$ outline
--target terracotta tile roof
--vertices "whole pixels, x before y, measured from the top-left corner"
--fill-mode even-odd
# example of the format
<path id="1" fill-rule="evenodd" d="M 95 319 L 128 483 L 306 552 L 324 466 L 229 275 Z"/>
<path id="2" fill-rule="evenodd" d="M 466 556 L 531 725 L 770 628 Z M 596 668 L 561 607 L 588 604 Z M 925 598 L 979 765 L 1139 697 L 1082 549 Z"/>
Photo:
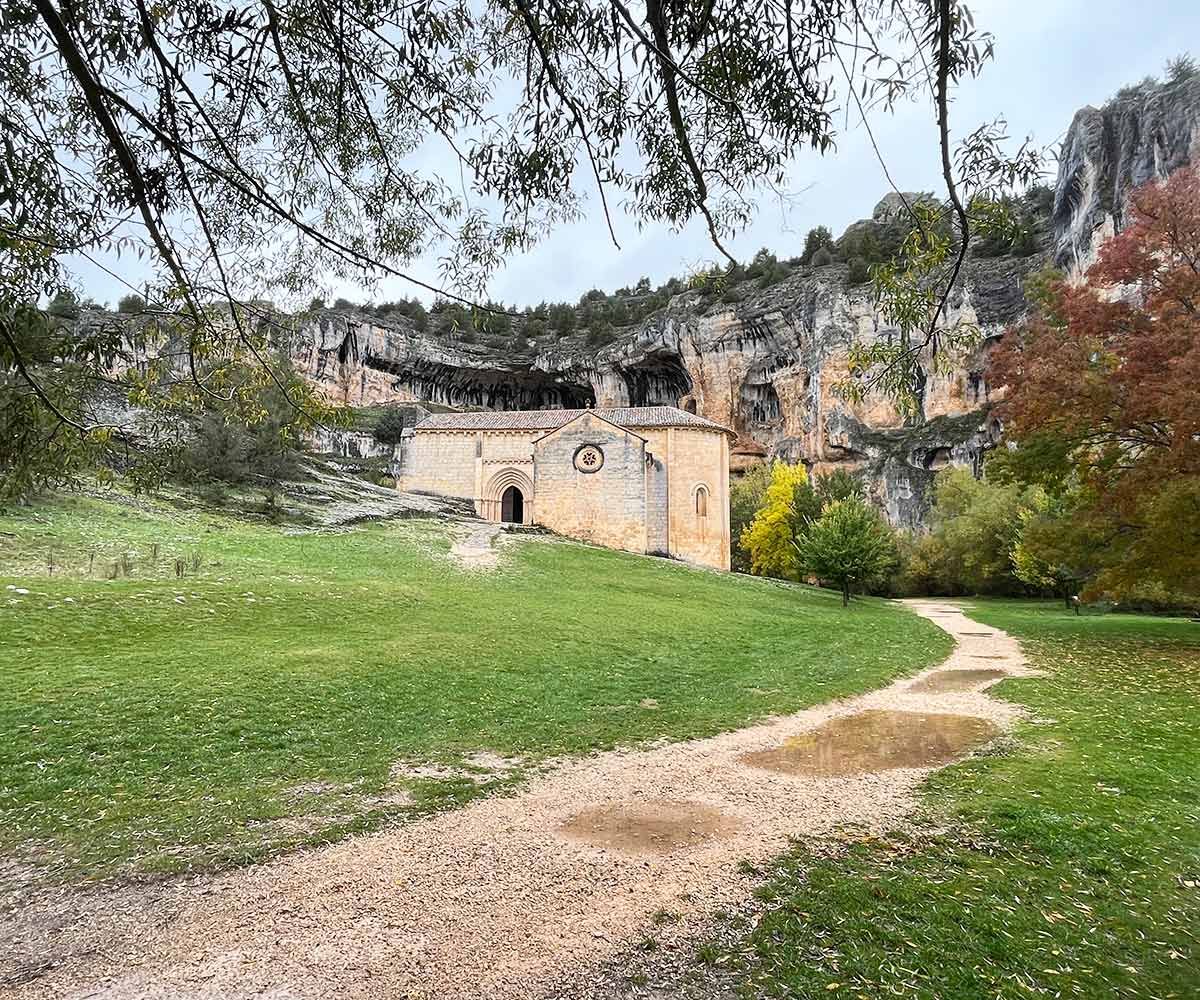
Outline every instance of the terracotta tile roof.
<path id="1" fill-rule="evenodd" d="M 732 434 L 729 429 L 717 423 L 675 407 L 665 406 L 597 408 L 590 410 L 572 409 L 550 410 L 488 411 L 431 414 L 417 425 L 417 430 L 555 430 L 588 411 L 617 426 L 635 429 L 678 427 L 712 430 Z"/>

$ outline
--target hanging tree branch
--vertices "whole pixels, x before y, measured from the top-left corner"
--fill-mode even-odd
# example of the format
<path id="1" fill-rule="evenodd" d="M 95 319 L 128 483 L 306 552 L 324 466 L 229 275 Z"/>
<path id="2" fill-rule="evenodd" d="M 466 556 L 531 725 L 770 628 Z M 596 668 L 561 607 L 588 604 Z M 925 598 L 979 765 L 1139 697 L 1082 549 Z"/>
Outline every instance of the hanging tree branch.
<path id="1" fill-rule="evenodd" d="M 952 167 L 949 134 L 948 90 L 950 77 L 950 44 L 952 32 L 951 0 L 938 0 L 938 58 L 934 98 L 937 110 L 942 174 L 959 227 L 959 246 L 950 275 L 946 282 L 937 308 L 926 331 L 926 343 L 936 345 L 936 326 L 944 311 L 953 288 L 957 281 L 967 254 L 970 232 L 970 219 L 959 194 Z"/>

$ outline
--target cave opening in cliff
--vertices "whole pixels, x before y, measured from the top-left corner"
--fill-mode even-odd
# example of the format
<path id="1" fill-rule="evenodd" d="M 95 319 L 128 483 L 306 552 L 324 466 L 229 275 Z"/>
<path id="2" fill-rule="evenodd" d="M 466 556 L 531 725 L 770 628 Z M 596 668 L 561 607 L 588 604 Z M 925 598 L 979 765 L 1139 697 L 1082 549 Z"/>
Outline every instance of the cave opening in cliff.
<path id="1" fill-rule="evenodd" d="M 924 468 L 930 470 L 939 470 L 951 464 L 952 454 L 950 447 L 934 447 L 925 450 L 918 463 Z"/>
<path id="2" fill-rule="evenodd" d="M 355 332 L 350 328 L 346 333 L 339 346 L 337 355 L 338 363 L 342 365 L 346 364 L 352 353 L 357 353 L 354 349 Z"/>
<path id="3" fill-rule="evenodd" d="M 679 400 L 692 392 L 692 381 L 678 353 L 672 351 L 653 353 L 633 364 L 618 366 L 618 371 L 626 385 L 630 406 L 677 405 Z"/>
<path id="4" fill-rule="evenodd" d="M 743 384 L 741 391 L 742 415 L 747 424 L 766 425 L 774 424 L 781 420 L 782 410 L 778 395 L 773 385 L 769 382 L 748 382 Z"/>
<path id="5" fill-rule="evenodd" d="M 365 366 L 391 374 L 395 379 L 394 387 L 421 401 L 462 408 L 496 410 L 581 409 L 595 407 L 595 391 L 590 383 L 564 379 L 552 373 L 535 369 L 498 370 L 460 367 L 444 363 L 403 361 L 368 357 L 364 359 Z"/>

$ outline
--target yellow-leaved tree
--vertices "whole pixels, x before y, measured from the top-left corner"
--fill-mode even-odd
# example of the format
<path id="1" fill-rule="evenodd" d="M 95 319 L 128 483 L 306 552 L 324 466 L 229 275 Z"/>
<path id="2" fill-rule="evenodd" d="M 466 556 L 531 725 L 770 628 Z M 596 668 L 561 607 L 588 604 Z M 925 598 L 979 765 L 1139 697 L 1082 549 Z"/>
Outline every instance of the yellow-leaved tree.
<path id="1" fill-rule="evenodd" d="M 793 535 L 795 509 L 794 498 L 796 488 L 807 483 L 807 475 L 803 465 L 776 461 L 772 467 L 771 481 L 765 492 L 762 504 L 741 537 L 741 546 L 750 554 L 752 574 L 796 580 L 799 574 L 798 558 Z"/>

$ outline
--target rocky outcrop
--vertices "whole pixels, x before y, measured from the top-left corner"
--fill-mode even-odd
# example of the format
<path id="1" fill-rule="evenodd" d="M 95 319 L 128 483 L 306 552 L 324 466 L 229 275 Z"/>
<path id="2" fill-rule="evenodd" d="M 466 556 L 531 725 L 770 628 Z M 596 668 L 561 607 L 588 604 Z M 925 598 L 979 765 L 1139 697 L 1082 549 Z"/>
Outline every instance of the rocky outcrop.
<path id="1" fill-rule="evenodd" d="M 501 351 L 419 333 L 403 320 L 387 327 L 364 315 L 325 309 L 304 322 L 290 339 L 288 350 L 299 370 L 339 401 L 358 406 L 392 402 L 422 401 L 466 408 L 501 409 L 578 408 L 596 404 L 588 360 L 581 351 L 550 351 L 540 354 L 508 349 Z"/>
<path id="2" fill-rule="evenodd" d="M 1054 254 L 1056 265 L 1075 273 L 1082 273 L 1094 259 L 1098 245 L 1123 227 L 1129 193 L 1143 183 L 1162 178 L 1200 154 L 1200 75 L 1181 72 L 1166 82 L 1148 81 L 1124 89 L 1102 108 L 1086 107 L 1076 113 L 1062 145 L 1052 219 L 1056 236 Z"/>
<path id="3" fill-rule="evenodd" d="M 605 398 L 600 405 L 637 405 L 673 401 L 737 430 L 733 468 L 765 455 L 803 462 L 821 471 L 840 466 L 861 469 L 895 524 L 919 524 L 927 507 L 927 490 L 936 469 L 952 461 L 978 467 L 998 428 L 988 428 L 989 389 L 983 372 L 989 345 L 1019 313 L 1021 281 L 1038 259 L 974 261 L 952 305 L 950 322 L 976 326 L 983 344 L 965 366 L 940 374 L 928 357 L 919 417 L 906 421 L 890 402 L 878 395 L 857 406 L 838 396 L 836 386 L 847 376 L 847 357 L 851 344 L 886 339 L 896 334 L 878 315 L 866 287 L 846 287 L 844 266 L 836 265 L 805 272 L 736 306 L 704 313 L 684 296 L 636 338 L 597 360 L 624 371 L 651 358 L 666 370 L 686 372 L 691 386 L 675 399 L 625 399 L 619 394 L 629 381 L 610 377 L 600 384 L 616 390 L 618 398 Z"/>
<path id="4" fill-rule="evenodd" d="M 1150 81 L 1125 89 L 1101 109 L 1084 108 L 1076 116 L 1063 142 L 1051 216 L 1041 234 L 1042 251 L 1028 257 L 972 258 L 952 297 L 947 322 L 978 327 L 981 347 L 950 370 L 926 357 L 920 414 L 906 421 L 885 398 L 854 406 L 837 395 L 851 344 L 889 339 L 897 334 L 875 310 L 866 286 L 851 286 L 846 265 L 798 268 L 776 286 L 751 292 L 734 304 L 708 304 L 698 292 L 685 292 L 611 344 L 594 350 L 579 336 L 544 346 L 521 341 L 502 350 L 429 337 L 407 328 L 383 328 L 362 317 L 326 313 L 304 326 L 296 354 L 297 364 L 336 397 L 353 404 L 422 399 L 457 407 L 522 408 L 675 404 L 730 426 L 738 433 L 733 468 L 773 455 L 804 462 L 819 471 L 840 467 L 860 469 L 894 524 L 920 526 L 928 510 L 930 485 L 937 469 L 949 464 L 981 469 L 983 455 L 998 442 L 1002 427 L 990 415 L 993 394 L 985 378 L 987 352 L 1024 309 L 1023 280 L 1032 271 L 1052 263 L 1078 273 L 1088 266 L 1100 242 L 1123 226 L 1129 191 L 1190 161 L 1200 142 L 1200 76 L 1183 71 L 1163 83 Z M 868 220 L 852 226 L 842 241 L 886 227 L 903 208 L 899 195 L 885 196 Z"/>
<path id="5" fill-rule="evenodd" d="M 920 525 L 928 506 L 928 488 L 937 469 L 952 463 L 978 468 L 1000 430 L 986 415 L 992 398 L 983 370 L 990 345 L 1023 310 L 1023 277 L 1046 262 L 1042 254 L 1028 258 L 971 259 L 950 305 L 949 323 L 977 326 L 983 344 L 966 363 L 946 373 L 928 357 L 919 416 L 907 420 L 881 396 L 856 406 L 837 396 L 851 344 L 896 336 L 874 308 L 868 285 L 849 286 L 846 265 L 799 268 L 776 286 L 751 292 L 738 303 L 705 305 L 700 292 L 685 292 L 611 345 L 591 350 L 582 335 L 540 348 L 504 352 L 422 334 L 405 325 L 384 327 L 364 316 L 326 310 L 302 325 L 290 351 L 296 365 L 334 398 L 353 405 L 418 400 L 459 407 L 494 409 L 605 406 L 678 405 L 734 428 L 738 435 L 733 457 L 734 471 L 767 456 L 804 462 L 820 471 L 842 466 L 863 470 L 878 500 L 896 524 Z"/>

